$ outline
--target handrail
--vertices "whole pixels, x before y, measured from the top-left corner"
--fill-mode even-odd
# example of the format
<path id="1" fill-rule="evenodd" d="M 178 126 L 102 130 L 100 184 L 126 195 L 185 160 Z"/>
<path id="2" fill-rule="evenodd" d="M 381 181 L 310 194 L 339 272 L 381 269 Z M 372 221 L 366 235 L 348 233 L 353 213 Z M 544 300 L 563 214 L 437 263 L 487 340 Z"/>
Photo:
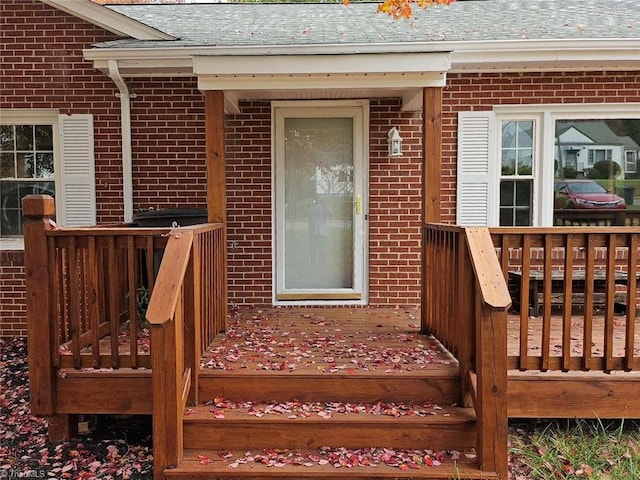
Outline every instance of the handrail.
<path id="1" fill-rule="evenodd" d="M 185 279 L 185 275 L 190 258 L 193 241 L 193 234 L 191 230 L 175 229 L 170 232 L 167 246 L 165 250 L 153 293 L 152 293 L 146 315 L 147 320 L 152 327 L 162 326 L 171 321 L 175 314 L 181 287 Z"/>
<path id="2" fill-rule="evenodd" d="M 509 308 L 511 305 L 511 297 L 501 269 L 496 257 L 492 240 L 486 228 L 474 228 L 470 227 L 465 229 L 469 251 L 472 259 L 472 264 L 476 278 L 477 284 L 480 289 L 483 302 L 495 308 Z"/>
<path id="3" fill-rule="evenodd" d="M 146 315 L 151 331 L 151 346 L 153 418 L 154 478 L 163 478 L 164 469 L 180 464 L 183 454 L 183 414 L 187 402 L 197 403 L 198 375 L 202 351 L 216 334 L 224 330 L 226 314 L 226 259 L 224 224 L 205 224 L 171 230 Z"/>
<path id="4" fill-rule="evenodd" d="M 462 384 L 461 405 L 476 407 L 478 430 L 478 454 L 482 470 L 497 472 L 500 478 L 507 479 L 507 332 L 507 310 L 511 303 L 510 295 L 487 228 L 472 227 L 466 228 L 451 225 L 427 224 L 424 230 L 423 242 L 425 275 L 423 316 L 422 321 L 423 331 L 434 334 L 451 352 L 458 360 Z"/>
<path id="5" fill-rule="evenodd" d="M 511 304 L 511 299 L 505 279 L 494 251 L 492 240 L 487 228 L 470 228 L 465 228 L 465 235 L 475 280 L 475 371 L 471 372 L 471 381 L 476 389 L 475 402 L 478 430 L 478 450 L 482 470 L 496 471 L 501 479 L 507 479 L 508 452 L 507 373 L 507 310 Z"/>
<path id="6" fill-rule="evenodd" d="M 146 317 L 150 325 L 151 338 L 152 391 L 153 421 L 154 478 L 163 478 L 164 469 L 170 466 L 176 466 L 181 462 L 183 455 L 183 414 L 190 383 L 191 371 L 185 368 L 184 355 L 184 338 L 185 304 L 193 300 L 184 295 L 185 284 L 192 280 L 186 274 L 192 255 L 193 234 L 191 230 L 173 229 L 170 233 L 154 289 L 147 310 Z"/>

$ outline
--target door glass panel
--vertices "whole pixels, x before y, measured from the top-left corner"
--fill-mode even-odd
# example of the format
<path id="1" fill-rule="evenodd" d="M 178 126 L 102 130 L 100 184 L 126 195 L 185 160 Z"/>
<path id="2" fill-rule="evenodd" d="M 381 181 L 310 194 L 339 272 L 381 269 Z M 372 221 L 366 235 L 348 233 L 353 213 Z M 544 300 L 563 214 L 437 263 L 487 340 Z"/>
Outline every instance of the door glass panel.
<path id="1" fill-rule="evenodd" d="M 326 289 L 353 288 L 353 256 L 354 246 L 353 223 L 354 202 L 353 173 L 353 120 L 349 118 L 285 118 L 285 176 L 284 187 L 285 203 L 284 288 L 289 289 Z"/>

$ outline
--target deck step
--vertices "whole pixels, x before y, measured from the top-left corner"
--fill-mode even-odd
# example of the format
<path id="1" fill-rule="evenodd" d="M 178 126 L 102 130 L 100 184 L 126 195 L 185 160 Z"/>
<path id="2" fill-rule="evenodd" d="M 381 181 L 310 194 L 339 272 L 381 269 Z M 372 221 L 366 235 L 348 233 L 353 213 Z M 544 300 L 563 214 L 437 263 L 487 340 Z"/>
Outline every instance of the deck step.
<path id="1" fill-rule="evenodd" d="M 474 447 L 476 441 L 475 414 L 472 409 L 427 404 L 415 407 L 376 404 L 340 405 L 333 412 L 331 407 L 338 404 L 307 404 L 293 401 L 294 409 L 291 402 L 281 406 L 253 405 L 249 408 L 220 408 L 216 406 L 201 406 L 188 410 L 184 420 L 184 448 L 203 449 L 230 449 L 235 450 L 276 448 L 280 449 L 317 448 L 324 446 L 339 446 L 350 448 L 382 447 L 432 449 L 468 449 Z M 386 414 L 380 412 L 386 408 Z"/>
<path id="2" fill-rule="evenodd" d="M 336 466 L 325 457 L 320 463 L 317 451 L 276 452 L 272 454 L 281 458 L 289 457 L 297 459 L 290 464 L 283 462 L 271 466 L 256 460 L 259 455 L 271 455 L 269 453 L 238 451 L 219 452 L 208 450 L 187 449 L 183 461 L 177 468 L 166 469 L 164 473 L 167 479 L 184 480 L 192 479 L 207 480 L 253 479 L 290 480 L 298 479 L 319 480 L 328 479 L 337 480 L 341 479 L 348 480 L 401 479 L 401 478 L 443 480 L 455 479 L 462 480 L 487 480 L 499 478 L 494 472 L 483 472 L 478 469 L 475 458 L 469 458 L 463 452 L 458 459 L 444 458 L 442 464 L 438 466 L 415 465 L 410 467 L 400 459 L 399 465 L 391 466 L 381 463 L 376 466 L 359 466 L 347 467 L 347 456 L 342 456 L 342 462 L 335 460 Z M 253 458 L 255 461 L 241 462 L 246 458 Z"/>
<path id="3" fill-rule="evenodd" d="M 440 404 L 452 404 L 458 401 L 460 397 L 459 367 L 457 363 L 449 365 L 433 365 L 425 369 L 410 371 L 387 372 L 381 371 L 366 372 L 346 370 L 330 374 L 310 371 L 288 372 L 254 371 L 249 370 L 237 371 L 225 371 L 205 370 L 201 371 L 199 382 L 199 402 L 204 403 L 218 397 L 237 400 L 247 400 L 267 402 L 274 401 L 287 401 L 294 396 L 299 400 L 311 402 L 320 401 L 363 402 L 391 401 L 398 402 L 423 402 L 427 400 Z"/>
<path id="4" fill-rule="evenodd" d="M 457 406 L 462 396 L 458 363 L 433 337 L 419 335 L 414 319 L 392 312 L 371 321 L 334 317 L 335 312 L 326 310 L 288 316 L 287 310 L 237 317 L 224 336 L 218 337 L 203 355 L 197 390 L 197 407 L 186 408 L 183 420 L 184 460 L 164 472 L 167 479 L 381 479 L 402 478 L 425 479 L 495 479 L 495 473 L 480 471 L 474 449 L 478 443 L 475 411 Z"/>

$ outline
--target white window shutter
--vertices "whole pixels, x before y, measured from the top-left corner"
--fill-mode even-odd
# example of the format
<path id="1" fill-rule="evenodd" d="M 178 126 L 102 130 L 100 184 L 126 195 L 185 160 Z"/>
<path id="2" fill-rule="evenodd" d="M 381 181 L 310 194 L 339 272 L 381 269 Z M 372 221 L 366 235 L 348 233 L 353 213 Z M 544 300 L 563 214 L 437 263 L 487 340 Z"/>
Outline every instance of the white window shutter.
<path id="1" fill-rule="evenodd" d="M 495 174 L 495 118 L 493 113 L 488 111 L 480 112 L 460 112 L 458 118 L 458 148 L 457 171 L 457 224 L 464 226 L 493 226 L 497 224 L 498 212 L 497 178 Z"/>
<path id="2" fill-rule="evenodd" d="M 61 157 L 59 162 L 60 168 L 60 183 L 55 195 L 59 198 L 57 221 L 63 226 L 88 226 L 96 224 L 95 174 L 93 118 L 92 114 L 77 114 L 68 116 L 64 115 L 59 116 L 60 146 Z"/>

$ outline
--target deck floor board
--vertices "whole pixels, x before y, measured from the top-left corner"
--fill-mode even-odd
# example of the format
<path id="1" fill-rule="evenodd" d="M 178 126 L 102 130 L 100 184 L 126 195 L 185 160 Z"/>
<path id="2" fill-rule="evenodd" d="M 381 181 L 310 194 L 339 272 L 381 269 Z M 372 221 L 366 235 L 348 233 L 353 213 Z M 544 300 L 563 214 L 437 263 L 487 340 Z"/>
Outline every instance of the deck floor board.
<path id="1" fill-rule="evenodd" d="M 406 375 L 426 368 L 446 370 L 457 362 L 436 339 L 419 333 L 420 313 L 416 307 L 388 308 L 363 307 L 317 308 L 258 308 L 244 307 L 230 312 L 227 332 L 218 336 L 204 353 L 201 364 L 203 370 L 238 370 L 265 372 L 289 369 L 299 374 L 325 372 L 329 373 L 378 372 L 393 370 Z M 538 356 L 541 352 L 544 320 L 542 316 L 528 318 L 528 356 Z M 604 354 L 605 317 L 600 311 L 594 313 L 591 355 L 601 358 Z M 570 337 L 571 355 L 577 357 L 583 356 L 584 315 L 572 315 Z M 561 316 L 553 313 L 550 319 L 550 357 L 561 357 L 563 337 Z M 620 358 L 625 354 L 626 316 L 618 315 L 613 318 L 613 355 Z M 520 335 L 520 319 L 518 314 L 508 314 L 508 355 L 513 356 L 519 355 Z M 148 335 L 142 331 L 137 342 L 141 365 L 146 366 L 150 348 Z M 125 325 L 118 339 L 119 356 L 126 357 L 130 355 L 131 343 Z M 640 357 L 640 316 L 635 316 L 634 354 Z M 61 345 L 62 367 L 71 368 L 71 349 L 66 345 Z M 93 347 L 89 345 L 81 351 L 83 367 L 91 367 Z M 108 358 L 111 338 L 106 336 L 100 340 L 101 357 Z"/>

